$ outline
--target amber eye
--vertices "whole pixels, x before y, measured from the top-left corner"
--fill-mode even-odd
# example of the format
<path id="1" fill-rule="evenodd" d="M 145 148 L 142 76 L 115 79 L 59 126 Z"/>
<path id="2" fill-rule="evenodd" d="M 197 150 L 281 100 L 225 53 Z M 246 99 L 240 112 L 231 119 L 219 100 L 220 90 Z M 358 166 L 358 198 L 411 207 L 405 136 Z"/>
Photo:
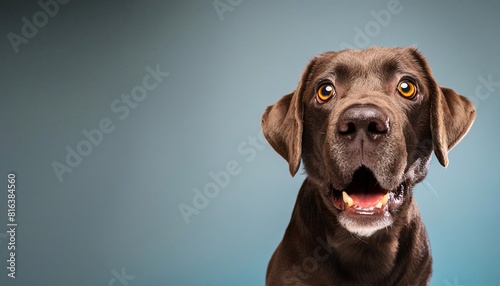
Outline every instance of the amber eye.
<path id="1" fill-rule="evenodd" d="M 415 84 L 409 80 L 403 80 L 398 83 L 397 89 L 400 95 L 408 99 L 411 99 L 416 95 L 417 91 Z"/>
<path id="2" fill-rule="evenodd" d="M 321 103 L 324 102 L 328 101 L 330 99 L 334 96 L 336 92 L 334 87 L 332 84 L 328 83 L 320 85 L 317 91 L 317 97 Z"/>

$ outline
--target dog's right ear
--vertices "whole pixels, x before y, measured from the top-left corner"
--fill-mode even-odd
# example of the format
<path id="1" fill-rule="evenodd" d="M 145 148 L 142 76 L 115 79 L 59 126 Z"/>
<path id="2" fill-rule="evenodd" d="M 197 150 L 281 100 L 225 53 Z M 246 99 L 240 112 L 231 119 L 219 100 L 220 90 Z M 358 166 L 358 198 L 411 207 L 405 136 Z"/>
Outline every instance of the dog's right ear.
<path id="1" fill-rule="evenodd" d="M 267 140 L 276 152 L 282 156 L 289 164 L 289 169 L 292 176 L 296 174 L 300 165 L 301 151 L 302 123 L 302 106 L 299 102 L 297 92 L 293 92 L 284 96 L 275 104 L 268 107 L 262 117 L 262 127 L 263 133 Z"/>
<path id="2" fill-rule="evenodd" d="M 317 58 L 311 60 L 304 72 L 297 88 L 295 91 L 282 97 L 278 102 L 267 108 L 262 117 L 262 127 L 263 133 L 267 140 L 276 152 L 282 156 L 289 164 L 289 170 L 292 176 L 296 174 L 299 168 L 300 164 L 302 148 L 303 114 L 303 95 L 307 81 L 314 66 Z"/>

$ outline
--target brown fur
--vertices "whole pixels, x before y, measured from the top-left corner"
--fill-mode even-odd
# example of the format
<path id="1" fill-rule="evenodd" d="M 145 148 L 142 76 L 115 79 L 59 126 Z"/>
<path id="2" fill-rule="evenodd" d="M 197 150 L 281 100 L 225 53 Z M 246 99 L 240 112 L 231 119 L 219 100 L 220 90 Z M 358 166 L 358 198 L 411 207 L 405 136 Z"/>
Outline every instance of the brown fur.
<path id="1" fill-rule="evenodd" d="M 292 177 L 298 170 L 302 159 L 307 175 L 298 195 L 289 225 L 269 264 L 266 285 L 424 285 L 430 282 L 432 259 L 427 235 L 410 188 L 426 176 L 432 150 L 443 167 L 448 164 L 448 153 L 468 131 L 475 117 L 475 109 L 469 100 L 450 89 L 438 86 L 423 56 L 414 48 L 371 48 L 366 50 L 351 50 L 323 53 L 313 58 L 306 68 L 296 90 L 280 99 L 276 104 L 267 108 L 262 118 L 263 133 L 270 144 L 288 163 Z M 402 190 L 402 204 L 387 213 L 390 218 L 388 225 L 370 235 L 359 236 L 343 227 L 352 223 L 343 212 L 334 206 L 332 197 L 349 186 L 353 180 L 364 179 L 372 175 L 381 187 L 388 190 Z M 357 123 L 362 124 L 359 113 L 368 114 L 373 122 L 388 122 L 387 129 L 373 135 L 367 126 L 356 139 L 342 133 L 339 126 L 348 126 L 343 122 L 354 117 Z M 402 98 L 395 88 L 402 77 L 409 77 L 417 83 L 418 95 L 413 99 Z M 316 98 L 316 90 L 322 82 L 330 82 L 335 86 L 336 96 L 320 105 Z M 358 215 L 352 227 L 371 225 L 375 220 L 362 218 L 357 222 Z M 370 175 L 359 175 L 361 168 L 365 168 Z M 367 139 L 367 135 L 374 136 L 374 140 Z"/>

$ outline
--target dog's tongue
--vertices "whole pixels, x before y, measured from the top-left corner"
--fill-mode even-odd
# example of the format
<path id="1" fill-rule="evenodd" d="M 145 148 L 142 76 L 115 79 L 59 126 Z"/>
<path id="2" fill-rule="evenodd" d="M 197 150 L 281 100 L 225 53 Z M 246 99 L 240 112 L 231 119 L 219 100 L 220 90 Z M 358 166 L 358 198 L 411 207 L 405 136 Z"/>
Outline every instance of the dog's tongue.
<path id="1" fill-rule="evenodd" d="M 381 201 L 385 194 L 383 193 L 354 193 L 349 195 L 353 200 L 354 201 L 354 205 L 364 208 L 374 207 L 375 206 Z"/>
<path id="2" fill-rule="evenodd" d="M 359 177 L 352 183 L 347 191 L 347 193 L 353 201 L 356 206 L 363 208 L 368 208 L 376 206 L 382 199 L 387 192 L 383 189 L 380 186 L 372 176 L 365 175 L 361 177 L 362 173 L 357 174 Z"/>
<path id="3" fill-rule="evenodd" d="M 346 193 L 343 197 L 348 206 L 354 205 L 363 208 L 379 207 L 380 205 L 384 205 L 387 201 L 389 197 L 387 195 L 388 191 L 383 189 L 378 183 L 375 177 L 371 171 L 365 167 L 357 169 L 353 176 L 352 181 L 349 185 L 344 191 Z M 382 204 L 379 203 L 382 201 Z"/>

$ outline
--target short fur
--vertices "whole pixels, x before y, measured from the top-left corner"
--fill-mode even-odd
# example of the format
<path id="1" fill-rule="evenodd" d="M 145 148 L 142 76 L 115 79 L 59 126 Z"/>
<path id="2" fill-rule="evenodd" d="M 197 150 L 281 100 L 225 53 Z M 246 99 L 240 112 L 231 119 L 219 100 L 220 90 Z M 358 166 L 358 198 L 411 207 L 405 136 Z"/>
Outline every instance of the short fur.
<path id="1" fill-rule="evenodd" d="M 289 225 L 268 266 L 266 285 L 427 285 L 430 279 L 432 259 L 427 234 L 411 192 L 411 187 L 426 177 L 432 150 L 443 167 L 448 165 L 448 153 L 465 135 L 471 126 L 475 116 L 475 109 L 469 100 L 450 89 L 437 84 L 425 59 L 415 48 L 383 48 L 375 47 L 365 50 L 349 50 L 323 53 L 314 57 L 306 68 L 296 90 L 280 99 L 277 103 L 267 108 L 262 118 L 263 133 L 270 144 L 289 164 L 290 174 L 295 175 L 302 160 L 307 176 L 299 192 Z M 383 219 L 358 216 L 353 217 L 333 205 L 334 198 L 354 181 L 367 176 L 373 176 L 382 189 L 399 190 L 403 201 L 388 211 Z M 374 136 L 368 128 L 360 131 L 362 139 L 352 139 L 339 130 L 345 120 L 358 116 L 360 112 L 375 117 L 368 119 L 377 122 L 387 121 L 387 128 Z M 396 85 L 404 77 L 410 77 L 417 85 L 418 95 L 411 100 L 398 95 Z M 337 94 L 328 102 L 320 103 L 316 97 L 318 86 L 325 82 L 333 83 Z M 359 175 L 361 168 L 372 175 Z M 367 135 L 377 139 L 367 140 Z M 354 118 L 359 123 L 363 118 Z"/>

